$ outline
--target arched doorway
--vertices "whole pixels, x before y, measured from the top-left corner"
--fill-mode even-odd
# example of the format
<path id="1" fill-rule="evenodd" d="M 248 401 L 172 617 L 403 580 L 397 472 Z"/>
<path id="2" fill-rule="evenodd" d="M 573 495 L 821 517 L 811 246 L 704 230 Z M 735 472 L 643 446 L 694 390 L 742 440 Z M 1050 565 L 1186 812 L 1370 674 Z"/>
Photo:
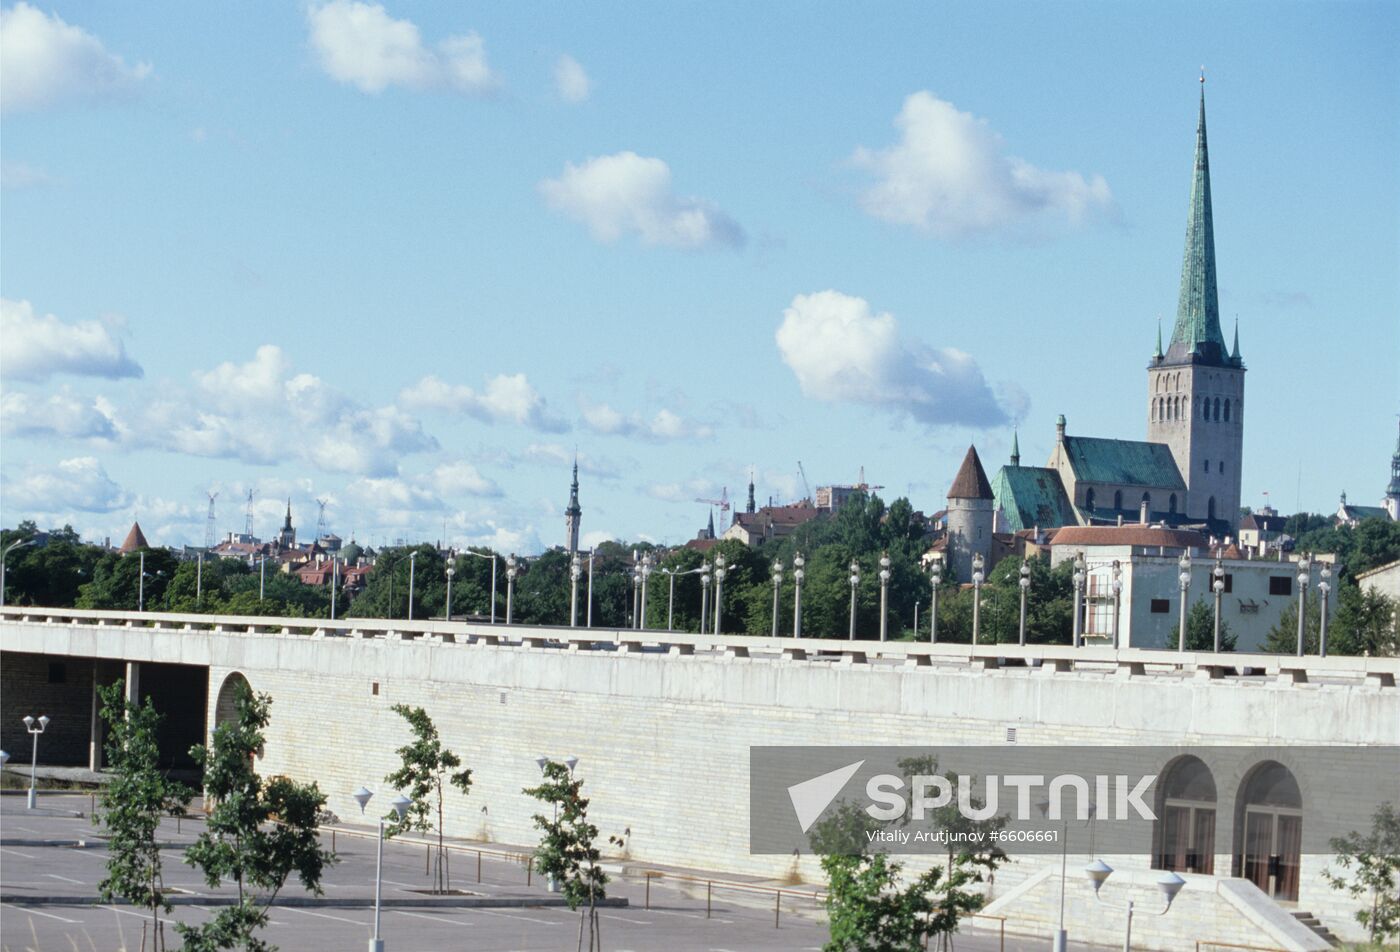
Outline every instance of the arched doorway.
<path id="1" fill-rule="evenodd" d="M 239 672 L 233 672 L 226 676 L 221 685 L 217 695 L 214 713 L 214 720 L 211 726 L 211 731 L 221 725 L 233 722 L 237 715 L 236 698 L 239 687 L 251 690 L 249 683 L 245 677 Z"/>
<path id="2" fill-rule="evenodd" d="M 1197 757 L 1187 755 L 1170 762 L 1164 773 L 1164 780 L 1159 787 L 1153 868 L 1166 870 L 1210 874 L 1214 873 L 1214 862 L 1217 794 L 1214 780 L 1208 767 Z"/>
<path id="3" fill-rule="evenodd" d="M 1294 902 L 1298 897 L 1301 844 L 1301 795 L 1296 779 L 1286 767 L 1274 761 L 1267 761 L 1255 767 L 1242 782 L 1237 808 L 1235 862 L 1236 874 L 1253 882 L 1268 895 L 1276 900 Z"/>

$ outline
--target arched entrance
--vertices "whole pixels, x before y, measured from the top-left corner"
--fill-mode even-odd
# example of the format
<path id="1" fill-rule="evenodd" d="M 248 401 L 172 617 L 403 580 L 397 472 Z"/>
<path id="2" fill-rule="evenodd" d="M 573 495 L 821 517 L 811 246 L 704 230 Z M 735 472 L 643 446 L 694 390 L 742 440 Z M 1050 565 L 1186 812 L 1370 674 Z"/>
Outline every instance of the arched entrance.
<path id="1" fill-rule="evenodd" d="M 1214 863 L 1217 794 L 1215 784 L 1209 768 L 1197 757 L 1187 755 L 1170 762 L 1164 773 L 1164 782 L 1159 786 L 1153 868 L 1165 870 L 1212 874 Z"/>
<path id="2" fill-rule="evenodd" d="M 211 732 L 222 724 L 234 722 L 237 715 L 236 700 L 237 692 L 240 687 L 251 691 L 249 683 L 245 677 L 239 672 L 233 672 L 226 676 L 221 685 L 217 695 Z"/>
<path id="3" fill-rule="evenodd" d="M 1288 769 L 1277 762 L 1267 761 L 1255 767 L 1242 782 L 1237 808 L 1235 862 L 1236 874 L 1252 881 L 1269 896 L 1277 900 L 1293 902 L 1298 899 L 1302 811 L 1301 795 L 1296 779 Z"/>

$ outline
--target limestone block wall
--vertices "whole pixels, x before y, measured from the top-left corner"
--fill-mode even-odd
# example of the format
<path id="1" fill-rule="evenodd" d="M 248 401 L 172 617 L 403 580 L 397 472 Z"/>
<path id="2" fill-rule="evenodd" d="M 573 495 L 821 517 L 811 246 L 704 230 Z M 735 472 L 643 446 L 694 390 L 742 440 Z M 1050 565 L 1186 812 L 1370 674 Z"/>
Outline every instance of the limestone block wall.
<path id="1" fill-rule="evenodd" d="M 110 657 L 204 665 L 209 672 L 205 723 L 215 723 L 225 682 L 237 675 L 274 699 L 262 770 L 320 783 L 332 810 L 348 821 L 359 815 L 350 793 L 362 784 L 379 793 L 378 808 L 391 796 L 382 778 L 396 767 L 394 749 L 408 740 L 406 725 L 391 709 L 396 702 L 425 707 L 446 741 L 476 773 L 470 797 L 448 793 L 445 825 L 449 834 L 527 844 L 537 839 L 530 817 L 539 807 L 520 792 L 539 778 L 534 757 L 576 755 L 601 835 L 623 837 L 629 857 L 645 861 L 820 881 L 820 871 L 810 857 L 754 856 L 748 852 L 749 747 L 759 745 L 1001 745 L 1015 726 L 1018 745 L 1100 745 L 1400 744 L 1400 690 L 1386 683 L 1292 683 L 1277 679 L 1238 680 L 1085 669 L 953 667 L 766 657 L 456 643 L 428 637 L 342 637 L 146 628 L 105 631 L 89 625 L 35 624 L 5 620 L 5 647 L 57 656 Z M 1321 881 L 1319 863 L 1305 862 L 1299 907 L 1317 913 L 1339 935 L 1356 935 L 1349 902 Z M 1247 764 L 1221 771 L 1217 871 L 1229 874 L 1233 796 Z M 1036 857 L 1000 871 L 994 894 L 999 896 L 1036 873 L 1045 860 Z M 1145 858 L 1122 858 L 1119 883 L 1146 869 Z M 1177 939 L 1191 933 L 1187 917 L 1161 922 Z"/>

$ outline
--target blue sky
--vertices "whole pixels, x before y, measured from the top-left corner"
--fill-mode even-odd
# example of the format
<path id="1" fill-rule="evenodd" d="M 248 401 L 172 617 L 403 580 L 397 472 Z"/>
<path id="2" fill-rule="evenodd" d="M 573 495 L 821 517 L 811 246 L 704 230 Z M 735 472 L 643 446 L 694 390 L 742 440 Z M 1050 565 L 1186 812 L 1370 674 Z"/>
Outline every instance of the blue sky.
<path id="1" fill-rule="evenodd" d="M 0 522 L 71 523 L 89 537 L 120 536 L 136 516 L 157 545 L 203 541 L 208 490 L 218 490 L 218 535 L 243 527 L 245 492 L 255 489 L 255 532 L 271 535 L 290 496 L 302 532 L 314 529 L 318 497 L 333 531 L 368 542 L 425 537 L 529 552 L 561 541 L 570 459 L 580 453 L 585 538 L 691 538 L 721 487 L 740 497 L 752 465 L 761 501 L 801 496 L 798 459 L 813 485 L 866 478 L 935 511 L 970 441 L 991 469 L 1005 460 L 1014 423 L 1027 461 L 1048 458 L 1059 412 L 1076 434 L 1144 438 L 1146 373 L 1159 314 L 1169 328 L 1175 312 L 1201 65 L 1205 65 L 1222 316 L 1238 321 L 1248 373 L 1243 499 L 1318 510 L 1380 498 L 1395 441 L 1400 297 L 1400 53 L 1400 8 L 1388 3 L 1086 4 L 358 4 L 5 5 L 0 292 L 5 302 Z"/>

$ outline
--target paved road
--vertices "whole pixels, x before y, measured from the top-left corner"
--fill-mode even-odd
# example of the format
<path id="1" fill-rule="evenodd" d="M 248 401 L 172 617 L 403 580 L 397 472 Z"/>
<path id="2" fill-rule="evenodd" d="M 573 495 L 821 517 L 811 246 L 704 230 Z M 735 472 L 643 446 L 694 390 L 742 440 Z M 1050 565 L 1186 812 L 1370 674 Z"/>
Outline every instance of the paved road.
<path id="1" fill-rule="evenodd" d="M 106 852 L 88 818 L 57 814 L 57 810 L 87 811 L 87 797 L 49 795 L 42 802 L 55 813 L 28 813 L 21 797 L 0 797 L 0 892 L 7 900 L 0 908 L 0 949 L 4 952 L 105 952 L 139 948 L 145 916 L 131 907 L 82 903 L 81 898 L 96 896 L 96 883 L 105 874 Z M 620 877 L 609 885 L 609 895 L 628 898 L 630 906 L 601 911 L 601 926 L 606 948 L 613 952 L 760 952 L 819 949 L 828 936 L 820 908 L 809 898 L 784 897 L 779 928 L 774 926 L 773 899 L 715 890 L 711 916 L 707 918 L 704 888 L 658 879 L 651 885 L 649 910 L 644 883 Z M 380 930 L 392 952 L 572 950 L 580 917 L 564 908 L 529 905 L 482 908 L 445 907 L 419 892 L 432 884 L 424 869 L 425 848 L 391 841 L 385 846 L 384 899 L 415 901 L 411 908 L 385 908 Z M 335 844 L 340 861 L 325 874 L 325 899 L 348 904 L 274 908 L 266 938 L 289 952 L 362 949 L 373 929 L 374 839 L 339 835 Z M 163 824 L 160 837 L 173 845 L 163 852 L 166 884 L 181 897 L 172 918 L 191 923 L 205 922 L 218 911 L 209 901 L 233 894 L 228 887 L 210 888 L 182 861 L 183 849 L 203 827 L 197 820 Z M 453 885 L 472 898 L 537 902 L 551 898 L 535 876 L 527 887 L 524 866 L 501 859 L 484 858 L 478 883 L 476 857 L 456 855 L 453 861 Z M 955 942 L 958 952 L 992 952 L 1001 948 L 994 936 L 963 935 Z M 1041 950 L 1046 941 L 1007 939 L 1006 952 Z M 86 849 L 56 844 L 86 840 Z M 174 932 L 166 932 L 171 948 L 179 947 Z M 289 884 L 287 897 L 306 895 Z"/>

